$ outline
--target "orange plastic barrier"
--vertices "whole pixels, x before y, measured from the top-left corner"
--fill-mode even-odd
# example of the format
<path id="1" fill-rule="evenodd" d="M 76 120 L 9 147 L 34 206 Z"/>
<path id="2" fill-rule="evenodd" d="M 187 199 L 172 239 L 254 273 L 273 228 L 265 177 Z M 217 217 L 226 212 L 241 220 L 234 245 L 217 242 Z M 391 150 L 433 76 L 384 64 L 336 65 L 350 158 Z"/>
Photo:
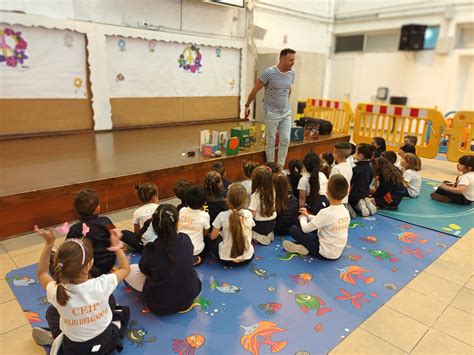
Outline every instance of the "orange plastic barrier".
<path id="1" fill-rule="evenodd" d="M 442 114 L 438 110 L 431 108 L 422 108 L 403 106 L 359 103 L 356 108 L 353 138 L 354 142 L 358 143 L 371 143 L 373 138 L 379 136 L 384 138 L 386 142 L 388 150 L 397 151 L 403 143 L 403 137 L 407 135 L 415 135 L 418 139 L 417 148 L 417 155 L 426 158 L 435 158 L 437 154 L 442 132 L 446 127 L 446 122 Z"/>
<path id="2" fill-rule="evenodd" d="M 304 117 L 319 118 L 330 121 L 333 125 L 333 132 L 348 134 L 349 133 L 350 123 L 354 116 L 353 110 L 350 103 L 344 101 L 309 98 L 306 101 L 306 107 L 304 111 Z"/>
<path id="3" fill-rule="evenodd" d="M 456 113 L 445 132 L 448 137 L 449 135 L 446 156 L 449 161 L 457 162 L 461 156 L 465 155 L 474 154 L 471 150 L 471 145 L 474 139 L 474 111 L 460 111 Z"/>

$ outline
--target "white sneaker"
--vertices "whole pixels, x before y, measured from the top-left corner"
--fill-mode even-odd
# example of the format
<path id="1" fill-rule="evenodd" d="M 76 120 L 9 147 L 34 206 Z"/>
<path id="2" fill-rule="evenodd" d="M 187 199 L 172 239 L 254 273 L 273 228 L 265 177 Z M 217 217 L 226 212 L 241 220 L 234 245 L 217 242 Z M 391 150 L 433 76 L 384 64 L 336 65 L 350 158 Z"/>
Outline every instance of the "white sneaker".
<path id="1" fill-rule="evenodd" d="M 37 327 L 32 328 L 32 336 L 36 344 L 43 346 L 45 345 L 49 345 L 53 344 L 54 339 L 51 332 L 45 329 Z"/>
<path id="2" fill-rule="evenodd" d="M 282 245 L 284 250 L 291 253 L 295 253 L 303 255 L 308 255 L 309 252 L 307 248 L 302 245 L 291 242 L 287 240 L 284 240 Z"/>
<path id="3" fill-rule="evenodd" d="M 271 242 L 273 242 L 275 238 L 274 232 L 270 232 L 268 235 L 268 237 L 269 237 Z"/>
<path id="4" fill-rule="evenodd" d="M 372 215 L 376 214 L 377 210 L 377 208 L 372 202 L 369 198 L 364 198 L 364 201 L 368 210 L 369 210 L 370 215 Z"/>
<path id="5" fill-rule="evenodd" d="M 356 209 L 360 212 L 363 217 L 368 217 L 370 214 L 370 212 L 366 205 L 364 200 L 362 199 L 360 199 L 356 206 Z"/>
<path id="6" fill-rule="evenodd" d="M 256 240 L 259 243 L 263 245 L 269 245 L 271 244 L 271 240 L 269 236 L 263 235 L 260 234 L 254 231 L 252 231 L 252 239 Z"/>

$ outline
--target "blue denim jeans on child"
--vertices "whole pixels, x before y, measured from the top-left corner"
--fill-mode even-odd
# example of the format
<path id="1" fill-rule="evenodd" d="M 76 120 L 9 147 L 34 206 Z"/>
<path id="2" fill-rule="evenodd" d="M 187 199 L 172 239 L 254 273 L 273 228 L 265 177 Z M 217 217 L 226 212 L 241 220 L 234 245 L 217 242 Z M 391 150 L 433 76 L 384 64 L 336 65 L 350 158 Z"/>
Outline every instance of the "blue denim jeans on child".
<path id="1" fill-rule="evenodd" d="M 277 163 L 283 168 L 284 167 L 290 141 L 291 125 L 291 110 L 284 112 L 274 112 L 266 111 L 264 116 L 266 128 L 265 130 L 266 140 L 266 145 L 265 149 L 267 162 L 275 162 L 275 144 L 277 129 L 279 133 L 278 159 Z"/>

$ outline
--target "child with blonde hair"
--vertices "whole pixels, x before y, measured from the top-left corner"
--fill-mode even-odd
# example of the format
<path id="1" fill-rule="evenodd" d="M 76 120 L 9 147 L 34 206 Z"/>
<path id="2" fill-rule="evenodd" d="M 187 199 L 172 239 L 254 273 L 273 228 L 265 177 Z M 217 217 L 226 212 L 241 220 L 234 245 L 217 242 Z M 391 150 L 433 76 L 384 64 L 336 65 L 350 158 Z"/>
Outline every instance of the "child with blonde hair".
<path id="1" fill-rule="evenodd" d="M 405 183 L 406 191 L 405 196 L 414 198 L 419 196 L 421 191 L 422 180 L 420 172 L 422 163 L 419 157 L 412 153 L 406 153 L 403 157 L 401 164 L 403 171 L 404 185 Z"/>

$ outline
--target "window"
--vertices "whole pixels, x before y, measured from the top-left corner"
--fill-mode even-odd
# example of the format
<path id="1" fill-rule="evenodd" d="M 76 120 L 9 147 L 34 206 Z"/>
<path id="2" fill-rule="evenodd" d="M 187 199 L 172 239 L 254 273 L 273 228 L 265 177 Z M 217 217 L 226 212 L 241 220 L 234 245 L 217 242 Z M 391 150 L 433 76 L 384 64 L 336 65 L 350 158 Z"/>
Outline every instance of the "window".
<path id="1" fill-rule="evenodd" d="M 336 36 L 336 46 L 335 51 L 336 53 L 345 52 L 361 51 L 363 50 L 364 42 L 364 35 L 351 35 L 347 36 Z"/>
<path id="2" fill-rule="evenodd" d="M 439 26 L 428 26 L 425 31 L 423 49 L 435 49 L 436 45 L 439 35 Z"/>
<path id="3" fill-rule="evenodd" d="M 400 30 L 393 31 L 380 33 L 368 33 L 366 36 L 366 42 L 365 51 L 370 52 L 395 51 L 399 50 L 398 49 L 400 38 Z"/>

